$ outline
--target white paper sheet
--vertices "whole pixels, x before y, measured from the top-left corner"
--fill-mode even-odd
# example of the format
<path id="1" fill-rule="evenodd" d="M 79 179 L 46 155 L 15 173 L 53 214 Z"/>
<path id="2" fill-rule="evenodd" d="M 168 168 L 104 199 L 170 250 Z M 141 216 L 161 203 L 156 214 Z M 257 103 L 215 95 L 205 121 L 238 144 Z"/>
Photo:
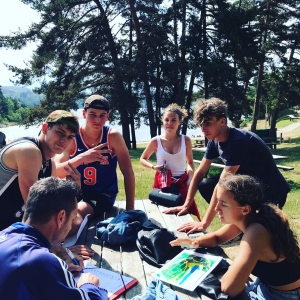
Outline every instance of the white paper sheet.
<path id="1" fill-rule="evenodd" d="M 78 239 L 80 235 L 88 221 L 88 217 L 89 215 L 90 214 L 86 215 L 77 233 L 77 234 L 74 235 L 69 237 L 66 239 L 65 240 L 63 244 L 63 247 L 69 247 L 74 245 Z"/>

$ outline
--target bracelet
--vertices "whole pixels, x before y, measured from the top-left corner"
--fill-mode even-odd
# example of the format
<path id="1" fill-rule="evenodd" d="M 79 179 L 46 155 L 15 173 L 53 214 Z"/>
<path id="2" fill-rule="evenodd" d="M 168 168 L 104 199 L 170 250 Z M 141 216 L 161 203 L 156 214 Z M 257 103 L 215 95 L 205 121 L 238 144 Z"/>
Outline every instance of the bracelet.
<path id="1" fill-rule="evenodd" d="M 154 169 L 154 165 L 152 165 L 151 168 Z"/>

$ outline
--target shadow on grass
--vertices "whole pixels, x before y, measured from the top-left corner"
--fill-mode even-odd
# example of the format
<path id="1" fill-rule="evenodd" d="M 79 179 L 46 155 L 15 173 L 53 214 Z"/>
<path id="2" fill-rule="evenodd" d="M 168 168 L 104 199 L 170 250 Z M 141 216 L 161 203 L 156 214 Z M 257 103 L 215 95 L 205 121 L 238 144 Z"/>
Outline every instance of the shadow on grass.
<path id="1" fill-rule="evenodd" d="M 296 182 L 292 180 L 287 180 L 288 183 L 291 189 L 291 191 L 296 190 L 300 190 L 300 183 Z"/>
<path id="2" fill-rule="evenodd" d="M 284 156 L 288 156 L 288 159 L 283 161 L 285 163 L 289 164 L 292 162 L 299 162 L 300 160 L 300 138 L 293 138 L 295 139 L 291 139 L 289 142 L 285 142 L 283 145 L 283 148 L 278 148 L 275 150 L 270 151 L 274 154 L 282 155 Z M 295 145 L 296 143 L 296 147 Z"/>

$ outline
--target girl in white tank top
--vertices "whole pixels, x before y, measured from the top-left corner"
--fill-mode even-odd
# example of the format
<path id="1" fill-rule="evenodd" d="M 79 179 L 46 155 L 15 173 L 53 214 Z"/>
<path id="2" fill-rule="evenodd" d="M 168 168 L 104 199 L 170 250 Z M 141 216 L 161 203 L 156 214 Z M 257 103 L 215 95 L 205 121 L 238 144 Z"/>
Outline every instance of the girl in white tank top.
<path id="1" fill-rule="evenodd" d="M 190 138 L 186 136 L 178 134 L 178 130 L 182 122 L 183 118 L 187 116 L 187 112 L 176 104 L 170 104 L 165 110 L 162 117 L 163 126 L 165 133 L 160 136 L 155 137 L 149 142 L 140 159 L 141 164 L 146 167 L 151 168 L 156 171 L 159 172 L 165 161 L 166 163 L 166 168 L 172 171 L 172 176 L 178 178 L 187 172 L 188 177 L 187 182 L 187 188 L 193 176 L 194 166 L 192 152 L 192 146 Z M 155 151 L 158 160 L 155 165 L 148 160 Z"/>

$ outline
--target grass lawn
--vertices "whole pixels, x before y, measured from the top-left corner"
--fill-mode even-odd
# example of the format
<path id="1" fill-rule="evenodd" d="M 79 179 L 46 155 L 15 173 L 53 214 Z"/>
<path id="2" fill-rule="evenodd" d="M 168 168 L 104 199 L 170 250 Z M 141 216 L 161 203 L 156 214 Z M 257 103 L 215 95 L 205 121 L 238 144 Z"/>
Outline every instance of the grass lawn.
<path id="1" fill-rule="evenodd" d="M 276 164 L 291 166 L 295 167 L 294 170 L 286 171 L 281 171 L 291 187 L 291 191 L 288 195 L 287 201 L 283 209 L 288 216 L 292 228 L 299 240 L 300 234 L 300 155 L 300 126 L 297 129 L 283 134 L 283 143 L 278 145 L 276 150 L 271 150 L 273 154 L 283 155 L 290 157 L 286 160 L 280 161 Z M 146 142 L 145 144 L 139 144 L 137 150 L 131 150 L 130 153 L 136 180 L 136 199 L 143 199 L 148 198 L 148 195 L 152 188 L 154 176 L 154 171 L 151 169 L 145 168 L 139 163 L 139 159 L 146 146 Z M 205 213 L 208 206 L 203 198 L 197 192 L 195 199 L 202 217 Z M 117 199 L 120 200 L 125 200 L 123 177 L 118 169 L 119 187 L 119 193 Z M 210 227 L 209 225 L 208 231 L 216 230 L 222 225 L 216 217 Z M 229 257 L 234 258 L 236 251 L 236 247 L 226 248 L 225 251 Z M 203 154 L 197 151 L 194 155 L 194 159 L 202 159 Z M 210 174 L 220 172 L 220 170 L 212 167 L 210 170 Z M 283 120 L 284 124 L 283 127 L 293 123 L 288 120 Z M 153 155 L 150 160 L 155 164 L 155 155 Z M 264 121 L 260 121 L 258 128 L 261 126 Z M 195 164 L 195 168 L 197 168 L 199 164 Z"/>

